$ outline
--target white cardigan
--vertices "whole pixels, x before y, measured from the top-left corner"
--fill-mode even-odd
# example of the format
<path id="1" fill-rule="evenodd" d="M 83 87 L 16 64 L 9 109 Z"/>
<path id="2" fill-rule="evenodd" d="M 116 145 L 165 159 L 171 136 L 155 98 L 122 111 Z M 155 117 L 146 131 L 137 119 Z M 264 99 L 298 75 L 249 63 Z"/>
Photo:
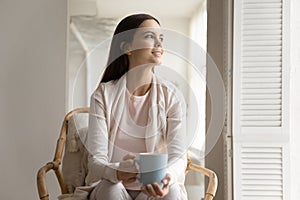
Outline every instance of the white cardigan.
<path id="1" fill-rule="evenodd" d="M 185 124 L 186 114 L 186 105 L 183 97 L 179 90 L 170 83 L 153 74 L 152 82 L 152 86 L 150 90 L 150 112 L 148 124 L 146 130 L 146 146 L 147 152 L 153 152 L 168 153 L 168 173 L 170 173 L 172 179 L 171 182 L 177 182 L 181 186 L 182 194 L 182 199 L 186 199 L 186 192 L 184 186 L 185 171 L 187 163 L 187 147 L 185 142 L 186 136 Z M 116 183 L 118 181 L 116 173 L 119 163 L 110 163 L 113 153 L 113 146 L 118 126 L 122 112 L 126 109 L 126 74 L 118 80 L 100 84 L 91 97 L 89 120 L 89 126 L 86 146 L 90 154 L 88 161 L 88 173 L 86 179 L 86 185 L 93 185 L 101 179 L 106 179 Z"/>

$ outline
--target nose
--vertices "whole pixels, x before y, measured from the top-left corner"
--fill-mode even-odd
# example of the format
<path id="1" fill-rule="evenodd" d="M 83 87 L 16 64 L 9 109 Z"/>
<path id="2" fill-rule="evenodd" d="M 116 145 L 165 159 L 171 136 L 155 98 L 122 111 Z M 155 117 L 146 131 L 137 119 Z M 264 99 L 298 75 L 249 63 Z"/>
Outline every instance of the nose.
<path id="1" fill-rule="evenodd" d="M 160 39 L 161 38 L 156 38 L 155 41 L 155 47 L 162 47 L 162 43 Z"/>

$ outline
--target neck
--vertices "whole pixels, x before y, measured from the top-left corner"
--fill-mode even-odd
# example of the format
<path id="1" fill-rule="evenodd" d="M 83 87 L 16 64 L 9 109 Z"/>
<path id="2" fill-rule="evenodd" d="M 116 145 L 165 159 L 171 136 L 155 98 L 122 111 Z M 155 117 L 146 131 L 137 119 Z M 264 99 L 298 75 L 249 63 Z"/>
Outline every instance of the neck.
<path id="1" fill-rule="evenodd" d="M 127 84 L 126 86 L 130 93 L 136 96 L 141 96 L 147 93 L 147 91 L 151 88 L 152 76 L 152 68 L 154 67 L 146 66 L 139 66 L 130 69 L 127 74 Z"/>

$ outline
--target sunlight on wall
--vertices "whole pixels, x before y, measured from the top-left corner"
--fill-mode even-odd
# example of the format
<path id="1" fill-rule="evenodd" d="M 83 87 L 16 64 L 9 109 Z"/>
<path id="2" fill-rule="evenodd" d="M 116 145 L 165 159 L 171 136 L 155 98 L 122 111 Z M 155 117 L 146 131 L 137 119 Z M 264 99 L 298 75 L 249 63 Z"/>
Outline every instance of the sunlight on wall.
<path id="1" fill-rule="evenodd" d="M 190 38 L 196 45 L 195 47 L 192 43 L 189 50 L 189 55 L 191 60 L 195 60 L 200 57 L 200 64 L 198 61 L 197 66 L 188 65 L 188 78 L 190 87 L 189 94 L 189 101 L 187 121 L 189 122 L 195 120 L 198 127 L 196 130 L 196 135 L 190 149 L 189 154 L 193 162 L 199 165 L 204 166 L 205 146 L 205 127 L 206 85 L 206 53 L 207 31 L 207 23 L 206 2 L 204 1 L 202 5 L 196 10 L 190 22 Z M 186 178 L 186 187 L 188 194 L 189 199 L 199 199 L 204 197 L 204 177 L 201 175 L 196 173 L 190 172 Z M 191 106 L 194 97 L 196 100 L 196 105 L 198 108 L 198 112 L 193 112 L 194 108 L 195 107 Z M 193 130 L 191 122 L 187 127 L 188 130 Z"/>
<path id="2" fill-rule="evenodd" d="M 191 89 L 190 94 L 191 100 L 192 94 L 196 95 L 197 103 L 199 110 L 198 116 L 189 116 L 189 121 L 192 118 L 198 118 L 199 127 L 197 130 L 197 136 L 194 141 L 192 147 L 197 149 L 203 151 L 204 147 L 205 135 L 205 113 L 206 85 L 205 81 L 206 77 L 206 53 L 206 47 L 207 39 L 206 35 L 207 31 L 207 17 L 206 6 L 204 2 L 200 8 L 196 11 L 191 20 L 190 27 L 190 38 L 201 47 L 202 52 L 194 51 L 195 49 L 190 48 L 190 57 L 203 55 L 201 57 L 201 66 L 189 66 L 188 76 L 189 78 Z M 193 109 L 191 106 L 189 109 Z"/>

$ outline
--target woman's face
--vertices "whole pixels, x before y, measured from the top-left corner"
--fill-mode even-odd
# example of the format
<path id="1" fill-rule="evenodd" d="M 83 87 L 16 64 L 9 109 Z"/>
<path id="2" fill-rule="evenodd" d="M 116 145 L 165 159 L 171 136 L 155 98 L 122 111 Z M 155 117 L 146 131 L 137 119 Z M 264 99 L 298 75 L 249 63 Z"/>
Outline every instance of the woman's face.
<path id="1" fill-rule="evenodd" d="M 137 66 L 146 65 L 154 66 L 155 65 L 161 64 L 162 60 L 163 50 L 162 44 L 163 40 L 163 35 L 161 31 L 160 25 L 154 20 L 145 20 L 139 27 L 135 33 L 132 41 L 129 45 L 129 50 L 128 54 L 129 60 L 129 68 L 132 68 Z"/>

